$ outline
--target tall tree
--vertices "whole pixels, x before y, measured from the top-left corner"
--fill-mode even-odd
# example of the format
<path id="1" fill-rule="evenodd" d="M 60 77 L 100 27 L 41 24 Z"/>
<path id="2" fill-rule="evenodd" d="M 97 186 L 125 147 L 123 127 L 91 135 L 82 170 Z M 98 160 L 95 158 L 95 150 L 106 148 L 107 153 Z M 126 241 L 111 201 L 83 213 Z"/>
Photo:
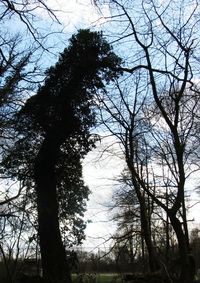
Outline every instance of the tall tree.
<path id="1" fill-rule="evenodd" d="M 180 282 L 193 282 L 193 275 L 190 271 L 190 255 L 186 209 L 186 198 L 187 182 L 191 176 L 199 170 L 199 163 L 194 162 L 194 152 L 198 155 L 199 145 L 196 130 L 196 112 L 199 107 L 199 92 L 195 85 L 194 77 L 199 77 L 198 62 L 199 43 L 195 39 L 199 37 L 199 32 L 197 16 L 199 12 L 199 6 L 196 1 L 186 2 L 182 1 L 178 2 L 173 0 L 166 2 L 158 3 L 158 1 L 140 1 L 137 6 L 130 1 L 113 0 L 109 1 L 112 12 L 109 23 L 114 25 L 119 19 L 122 30 L 116 29 L 116 42 L 123 44 L 125 50 L 130 50 L 125 55 L 127 66 L 126 70 L 132 77 L 132 81 L 127 82 L 125 90 L 129 84 L 133 90 L 129 90 L 129 94 L 137 93 L 137 109 L 131 101 L 131 95 L 127 96 L 125 92 L 120 92 L 119 96 L 120 106 L 113 99 L 106 110 L 110 110 L 111 119 L 115 121 L 115 129 L 111 127 L 111 132 L 121 139 L 123 145 L 127 163 L 139 192 L 145 192 L 149 198 L 165 211 L 176 234 L 181 262 Z M 136 132 L 141 116 L 150 127 L 147 131 L 144 126 L 144 131 Z M 168 186 L 168 203 L 166 203 L 163 193 Z M 121 115 L 121 109 L 126 109 L 125 115 Z M 121 135 L 116 130 L 118 122 Z M 145 100 L 145 106 L 141 103 Z"/>
<path id="2" fill-rule="evenodd" d="M 105 85 L 119 75 L 119 72 L 113 71 L 121 62 L 120 58 L 115 55 L 111 47 L 103 37 L 101 33 L 85 30 L 81 30 L 75 35 L 71 37 L 69 45 L 60 56 L 58 63 L 47 71 L 44 85 L 40 87 L 36 95 L 30 98 L 17 116 L 16 120 L 20 140 L 17 144 L 22 144 L 21 156 L 28 156 L 32 169 L 37 199 L 37 203 L 40 245 L 44 278 L 49 282 L 71 282 L 70 271 L 66 261 L 66 257 L 59 226 L 59 221 L 58 188 L 65 187 L 67 183 L 74 182 L 74 191 L 71 192 L 76 196 L 80 184 L 83 189 L 82 178 L 82 174 L 80 164 L 81 160 L 94 144 L 95 139 L 91 137 L 90 129 L 95 123 L 95 117 L 93 109 L 95 95 L 99 91 L 105 91 Z M 18 168 L 24 168 L 22 163 Z M 34 153 L 31 157 L 30 152 Z M 75 178 L 72 174 L 76 174 Z M 65 165 L 67 165 L 67 172 Z"/>

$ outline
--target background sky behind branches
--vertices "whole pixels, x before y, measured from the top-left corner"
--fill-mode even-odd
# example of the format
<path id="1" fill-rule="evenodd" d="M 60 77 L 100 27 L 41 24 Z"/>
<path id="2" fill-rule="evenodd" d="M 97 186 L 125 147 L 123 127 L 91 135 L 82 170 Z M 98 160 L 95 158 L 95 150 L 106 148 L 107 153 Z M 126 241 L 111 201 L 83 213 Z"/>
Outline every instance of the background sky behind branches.
<path id="1" fill-rule="evenodd" d="M 100 244 L 102 246 L 108 246 L 109 242 L 106 241 L 112 234 L 115 229 L 115 224 L 111 221 L 112 215 L 112 195 L 114 187 L 117 183 L 117 179 L 122 171 L 125 163 L 121 158 L 116 156 L 119 151 L 119 147 L 111 137 L 103 139 L 102 143 L 99 143 L 96 149 L 89 153 L 84 162 L 84 178 L 91 191 L 90 199 L 87 206 L 88 209 L 85 215 L 86 220 L 88 220 L 88 224 L 86 230 L 86 240 L 82 245 L 92 249 Z M 48 7 L 54 10 L 56 15 L 64 28 L 63 30 L 67 37 L 68 38 L 80 28 L 90 28 L 98 30 L 108 30 L 107 19 L 110 15 L 110 11 L 108 5 L 101 6 L 101 10 L 91 4 L 91 0 L 47 0 Z M 199 214 L 200 216 L 200 204 L 193 205 L 197 202 L 197 197 L 195 194 L 189 204 L 192 208 L 188 216 L 188 220 L 195 220 L 190 222 L 190 226 L 200 225 Z M 114 147 L 110 148 L 110 152 L 102 154 L 109 143 L 115 143 Z M 62 38 L 58 44 L 58 49 L 60 53 L 67 42 L 61 42 Z M 48 19 L 44 14 L 39 14 L 40 17 Z M 195 180 L 190 183 L 192 188 Z"/>
<path id="2" fill-rule="evenodd" d="M 112 214 L 111 205 L 112 207 L 112 193 L 117 181 L 119 175 L 123 169 L 124 165 L 124 160 L 117 156 L 119 151 L 119 147 L 111 137 L 107 137 L 101 142 L 94 151 L 90 152 L 84 161 L 84 178 L 92 193 L 88 204 L 88 210 L 85 215 L 86 220 L 88 220 L 88 225 L 86 229 L 86 240 L 83 245 L 84 246 L 91 247 L 91 249 L 99 244 L 110 245 L 106 240 L 111 236 L 116 226 L 111 222 Z M 57 30 L 62 30 L 62 33 L 55 33 L 55 35 L 51 37 L 51 43 L 54 42 L 56 48 L 50 59 L 44 61 L 44 66 L 48 67 L 56 62 L 60 52 L 62 52 L 64 48 L 68 44 L 67 39 L 80 28 L 91 28 L 97 30 L 104 30 L 105 26 L 108 30 L 108 25 L 105 25 L 110 14 L 109 7 L 105 5 L 101 7 L 101 10 L 91 4 L 91 0 L 48 0 L 47 4 L 49 8 L 54 10 L 60 24 L 51 23 L 49 17 L 44 11 L 39 9 L 37 13 L 43 22 L 46 22 L 46 26 L 40 26 L 40 22 L 38 20 L 38 28 L 48 29 L 51 27 L 53 33 Z M 199 218 L 200 212 L 200 205 L 198 204 L 193 207 L 189 215 L 189 219 L 194 219 L 197 226 L 200 222 Z M 102 155 L 102 151 L 111 143 L 114 143 L 114 147 L 110 148 L 110 152 Z M 192 205 L 196 202 L 194 194 L 193 201 L 189 204 Z M 19 20 L 17 28 L 20 30 Z M 193 187 L 192 180 L 190 186 Z M 195 222 L 191 222 L 191 227 Z M 110 42 L 114 41 L 111 37 Z"/>
<path id="3" fill-rule="evenodd" d="M 116 227 L 111 221 L 112 215 L 112 195 L 115 185 L 117 185 L 117 179 L 122 171 L 124 166 L 124 160 L 117 156 L 120 150 L 119 147 L 111 137 L 104 139 L 93 152 L 89 153 L 84 162 L 84 176 L 86 184 L 87 184 L 92 192 L 88 205 L 88 209 L 85 215 L 85 217 L 89 222 L 86 229 L 86 240 L 83 245 L 92 248 L 99 244 L 108 246 L 109 242 L 106 241 L 112 234 Z M 56 10 L 61 10 L 62 12 L 56 13 L 61 21 L 65 26 L 64 32 L 74 33 L 78 28 L 90 28 L 104 30 L 109 29 L 106 24 L 107 20 L 106 18 L 110 16 L 110 11 L 108 5 L 101 6 L 101 10 L 91 4 L 91 0 L 68 0 L 48 0 L 49 6 Z M 188 205 L 192 207 L 188 216 L 188 220 L 195 220 L 190 222 L 190 226 L 200 225 L 199 214 L 200 216 L 200 205 L 196 203 L 198 199 L 196 195 L 193 195 L 192 200 Z M 114 147 L 109 149 L 110 153 L 102 153 L 109 143 L 114 144 Z M 189 185 L 192 189 L 196 184 L 196 180 L 192 180 Z"/>

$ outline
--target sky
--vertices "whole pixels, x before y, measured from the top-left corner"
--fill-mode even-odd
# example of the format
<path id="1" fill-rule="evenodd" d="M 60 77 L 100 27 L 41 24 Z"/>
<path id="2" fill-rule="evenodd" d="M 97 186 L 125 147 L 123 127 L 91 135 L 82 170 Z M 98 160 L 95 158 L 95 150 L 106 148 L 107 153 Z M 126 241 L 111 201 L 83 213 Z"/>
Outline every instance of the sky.
<path id="1" fill-rule="evenodd" d="M 65 25 L 67 30 L 74 30 L 80 28 L 85 28 L 98 25 L 98 26 L 104 23 L 105 21 L 104 17 L 110 15 L 109 8 L 106 4 L 101 7 L 101 10 L 91 4 L 91 0 L 67 0 L 69 1 L 63 0 L 48 0 L 48 4 L 50 8 L 57 11 L 56 14 L 61 22 Z"/>
<path id="2" fill-rule="evenodd" d="M 85 214 L 85 218 L 88 222 L 86 230 L 86 239 L 82 245 L 88 250 L 95 250 L 96 247 L 108 247 L 110 243 L 106 241 L 113 234 L 115 227 L 111 220 L 110 202 L 112 198 L 112 193 L 116 178 L 120 173 L 123 167 L 121 160 L 115 156 L 110 157 L 107 153 L 100 157 L 102 150 L 110 141 L 104 139 L 103 145 L 99 144 L 95 150 L 88 154 L 83 164 L 83 173 L 85 182 L 89 187 L 91 191 L 90 197 L 87 206 L 87 211 Z M 49 7 L 57 11 L 56 14 L 63 25 L 65 26 L 64 31 L 71 36 L 71 34 L 81 28 L 89 28 L 100 29 L 106 21 L 103 16 L 110 16 L 109 7 L 105 5 L 101 7 L 101 10 L 91 4 L 91 0 L 48 0 Z"/>
<path id="3" fill-rule="evenodd" d="M 123 158 L 118 157 L 119 148 L 114 137 L 109 137 L 103 139 L 101 143 L 97 144 L 96 149 L 89 153 L 86 157 L 83 164 L 83 172 L 85 183 L 90 187 L 91 193 L 87 207 L 87 211 L 85 215 L 85 220 L 92 220 L 88 224 L 85 232 L 87 237 L 83 245 L 89 248 L 93 249 L 95 246 L 108 247 L 111 241 L 107 241 L 113 234 L 116 228 L 115 224 L 112 220 L 113 215 L 112 204 L 113 206 L 112 200 L 113 192 L 118 179 L 123 169 L 125 164 Z M 111 151 L 105 151 L 108 145 L 109 144 L 114 144 Z"/>
<path id="4" fill-rule="evenodd" d="M 114 140 L 110 138 L 110 140 L 104 141 L 102 145 L 97 145 L 96 149 L 88 154 L 83 164 L 83 172 L 85 183 L 89 186 L 91 193 L 87 207 L 87 211 L 85 215 L 85 220 L 92 220 L 87 224 L 86 233 L 86 240 L 83 244 L 83 247 L 90 251 L 96 251 L 99 247 L 106 250 L 112 242 L 107 240 L 116 232 L 116 226 L 112 219 L 113 215 L 112 204 L 112 198 L 115 186 L 119 184 L 117 181 L 125 165 L 125 161 L 116 155 L 120 151 L 116 144 L 113 150 L 113 154 L 105 153 L 102 157 L 101 153 L 108 143 L 113 143 Z M 189 209 L 188 218 L 188 223 L 190 230 L 196 227 L 200 228 L 200 206 L 199 197 L 197 194 L 193 193 L 190 200 L 187 204 Z M 198 175 L 196 180 L 191 181 L 187 183 L 187 185 L 191 191 L 197 185 L 196 181 L 198 181 Z"/>
<path id="5" fill-rule="evenodd" d="M 101 7 L 101 10 L 91 4 L 91 0 L 47 0 L 46 3 L 49 8 L 53 10 L 60 24 L 56 23 L 54 19 L 48 16 L 50 16 L 42 6 L 33 12 L 36 13 L 37 19 L 33 19 L 34 27 L 38 27 L 38 32 L 51 34 L 43 41 L 48 51 L 42 53 L 43 70 L 54 64 L 57 60 L 59 55 L 67 45 L 71 35 L 81 28 L 90 28 L 100 30 L 102 26 L 106 21 L 103 16 L 110 16 L 109 7 L 105 5 Z M 112 234 L 114 229 L 108 209 L 109 203 L 112 196 L 112 189 L 114 182 L 113 180 L 119 175 L 122 167 L 118 159 L 113 157 L 112 159 L 104 155 L 99 162 L 99 152 L 103 149 L 100 144 L 98 148 L 89 154 L 84 161 L 84 176 L 85 182 L 89 187 L 91 191 L 90 199 L 87 205 L 88 209 L 84 218 L 89 222 L 86 231 L 87 238 L 83 245 L 92 249 L 105 241 L 102 237 L 106 237 Z M 31 33 L 27 32 L 26 26 L 20 21 L 18 16 L 13 14 L 9 19 L 9 15 L 4 22 L 4 29 L 14 34 L 19 32 L 23 34 L 24 52 L 29 45 L 31 39 L 34 43 Z M 104 142 L 104 146 L 108 142 Z"/>
<path id="6" fill-rule="evenodd" d="M 108 139 L 103 141 L 103 143 L 98 145 L 96 149 L 89 153 L 84 162 L 84 176 L 85 182 L 89 187 L 92 192 L 87 207 L 88 209 L 85 215 L 85 219 L 89 221 L 86 230 L 86 240 L 82 245 L 92 250 L 96 247 L 108 247 L 110 242 L 106 242 L 116 229 L 115 224 L 111 221 L 112 217 L 111 204 L 113 189 L 116 183 L 117 178 L 120 174 L 124 167 L 124 161 L 116 156 L 104 153 L 102 157 L 101 154 L 102 150 L 106 145 L 108 143 L 113 141 Z M 101 6 L 101 10 L 91 4 L 91 0 L 48 0 L 49 7 L 55 10 L 58 17 L 64 27 L 64 31 L 71 36 L 71 34 L 80 28 L 95 28 L 102 29 L 106 21 L 106 17 L 110 16 L 109 8 L 107 5 Z M 188 220 L 194 219 L 200 226 L 199 214 L 200 216 L 200 205 L 196 203 L 198 199 L 194 193 L 192 199 L 189 204 L 192 208 L 188 216 Z M 190 221 L 189 224 L 191 228 L 195 225 L 193 221 Z M 119 151 L 115 147 L 113 150 Z"/>
<path id="7" fill-rule="evenodd" d="M 106 240 L 112 235 L 115 229 L 115 224 L 111 221 L 112 215 L 112 211 L 110 210 L 113 188 L 115 186 L 117 178 L 123 169 L 124 165 L 124 161 L 115 155 L 109 156 L 111 155 L 105 153 L 101 156 L 102 149 L 113 140 L 104 139 L 103 143 L 98 145 L 96 149 L 90 153 L 88 155 L 84 161 L 84 178 L 86 183 L 92 192 L 87 206 L 88 208 L 84 218 L 89 221 L 86 230 L 86 240 L 82 245 L 92 250 L 98 245 L 107 247 L 110 244 Z M 47 0 L 47 5 L 54 10 L 56 15 L 64 28 L 65 38 L 70 38 L 71 34 L 82 28 L 96 28 L 101 29 L 106 21 L 106 17 L 110 16 L 109 7 L 106 5 L 102 6 L 100 11 L 98 8 L 91 4 L 91 0 Z M 195 218 L 195 222 L 199 222 L 200 209 L 200 205 L 195 205 L 189 216 L 190 219 Z M 38 16 L 43 20 L 49 21 L 48 15 L 42 10 L 38 10 Z M 63 47 L 68 42 L 59 42 L 56 37 L 59 51 L 62 51 Z M 194 194 L 194 199 L 191 203 L 192 206 L 196 201 L 196 197 Z M 114 148 L 114 151 L 119 149 Z"/>
<path id="8" fill-rule="evenodd" d="M 102 5 L 101 8 L 97 8 L 93 3 L 92 5 L 92 0 L 47 0 L 47 4 L 49 8 L 53 11 L 57 18 L 64 28 L 65 29 L 61 30 L 67 34 L 70 34 L 81 28 L 98 28 L 103 25 L 106 21 L 105 17 L 110 16 L 110 11 L 108 5 Z M 51 22 L 51 18 L 49 17 L 49 13 L 45 12 L 44 9 L 37 9 L 37 15 L 43 20 Z"/>
<path id="9" fill-rule="evenodd" d="M 99 247 L 104 248 L 108 248 L 110 242 L 106 241 L 112 236 L 115 229 L 115 224 L 111 221 L 112 215 L 112 211 L 110 210 L 113 188 L 116 182 L 116 178 L 120 175 L 124 165 L 122 160 L 116 156 L 105 153 L 101 155 L 102 151 L 108 143 L 113 142 L 111 137 L 108 139 L 104 139 L 103 143 L 99 144 L 95 150 L 88 154 L 83 163 L 83 173 L 85 182 L 89 187 L 91 191 L 90 197 L 87 206 L 87 211 L 85 214 L 85 218 L 88 223 L 85 231 L 86 235 L 86 239 L 82 245 L 88 250 L 95 250 Z M 65 27 L 64 32 L 70 36 L 80 28 L 88 28 L 101 29 L 106 21 L 105 17 L 110 16 L 109 7 L 105 5 L 101 7 L 101 10 L 91 4 L 91 0 L 76 0 L 78 1 L 70 0 L 48 0 L 49 7 L 57 11 L 56 14 Z"/>

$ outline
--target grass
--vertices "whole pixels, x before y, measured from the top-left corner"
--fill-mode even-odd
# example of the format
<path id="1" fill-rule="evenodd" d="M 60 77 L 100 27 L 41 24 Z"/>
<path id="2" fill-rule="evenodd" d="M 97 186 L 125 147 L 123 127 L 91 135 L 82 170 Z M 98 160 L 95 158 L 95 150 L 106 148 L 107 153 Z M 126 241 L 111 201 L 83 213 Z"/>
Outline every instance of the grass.
<path id="1" fill-rule="evenodd" d="M 96 279 L 97 278 L 96 282 L 99 283 L 108 283 L 115 282 L 119 281 L 116 279 L 119 279 L 117 274 L 107 273 L 103 273 L 101 274 L 102 273 L 98 274 L 97 275 Z"/>
<path id="2" fill-rule="evenodd" d="M 121 281 L 117 274 L 115 273 L 86 273 L 82 274 L 82 282 L 81 281 L 81 279 L 77 280 L 77 275 L 75 274 L 72 275 L 73 282 L 75 283 L 94 283 L 121 283 Z"/>

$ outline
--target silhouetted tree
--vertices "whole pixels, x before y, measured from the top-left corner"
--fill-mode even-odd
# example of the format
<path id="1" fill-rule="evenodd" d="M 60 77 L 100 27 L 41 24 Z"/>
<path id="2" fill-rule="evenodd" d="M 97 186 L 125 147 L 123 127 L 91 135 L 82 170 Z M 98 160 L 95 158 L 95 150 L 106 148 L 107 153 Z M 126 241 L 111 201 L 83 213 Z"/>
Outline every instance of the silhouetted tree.
<path id="1" fill-rule="evenodd" d="M 146 194 L 148 198 L 165 212 L 168 217 L 167 221 L 171 223 L 177 238 L 181 268 L 179 282 L 189 283 L 193 281 L 193 272 L 190 273 L 191 262 L 189 256 L 190 252 L 186 209 L 187 189 L 187 182 L 199 169 L 199 162 L 194 156 L 199 156 L 199 141 L 197 136 L 198 128 L 195 120 L 199 120 L 198 112 L 199 108 L 199 89 L 195 84 L 199 75 L 199 45 L 196 41 L 199 33 L 198 21 L 199 3 L 192 1 L 190 3 L 173 1 L 159 3 L 153 0 L 149 1 L 140 1 L 137 5 L 131 1 L 108 0 L 112 11 L 108 22 L 114 26 L 117 22 L 115 37 L 115 41 L 129 51 L 124 53 L 127 66 L 124 70 L 129 73 L 126 85 L 120 84 L 118 99 L 102 98 L 102 104 L 110 115 L 104 120 L 110 129 L 121 142 L 124 151 L 127 164 L 132 176 L 134 188 L 138 188 L 139 194 Z M 149 128 L 143 126 L 140 131 L 138 127 L 143 118 Z M 167 196 L 168 201 L 166 201 L 166 187 L 168 191 Z M 140 220 L 145 222 L 146 216 Z M 108 125 L 109 120 L 114 126 Z M 146 230 L 149 236 L 151 231 Z M 157 260 L 156 256 L 150 257 Z M 101 0 L 95 2 L 106 2 Z M 135 101 L 132 96 L 136 97 Z"/>
<path id="2" fill-rule="evenodd" d="M 31 97 L 16 117 L 16 122 L 19 140 L 15 143 L 13 155 L 5 155 L 5 165 L 16 178 L 22 178 L 27 177 L 26 173 L 28 170 L 28 182 L 32 179 L 35 188 L 37 203 L 40 245 L 44 278 L 49 282 L 71 282 L 70 271 L 66 259 L 66 255 L 61 236 L 59 224 L 59 209 L 61 217 L 65 212 L 74 214 L 74 202 L 77 210 L 80 206 L 79 215 L 84 205 L 84 200 L 88 194 L 88 189 L 83 185 L 81 160 L 94 145 L 95 140 L 90 133 L 90 128 L 95 125 L 95 117 L 93 109 L 95 95 L 99 90 L 106 91 L 104 86 L 118 75 L 114 70 L 121 62 L 112 49 L 100 33 L 87 30 L 81 30 L 75 35 L 71 37 L 69 46 L 60 56 L 58 63 L 47 71 L 44 85 L 40 87 L 36 95 Z M 69 193 L 66 203 L 63 198 Z M 74 227 L 81 222 L 77 220 Z"/>

